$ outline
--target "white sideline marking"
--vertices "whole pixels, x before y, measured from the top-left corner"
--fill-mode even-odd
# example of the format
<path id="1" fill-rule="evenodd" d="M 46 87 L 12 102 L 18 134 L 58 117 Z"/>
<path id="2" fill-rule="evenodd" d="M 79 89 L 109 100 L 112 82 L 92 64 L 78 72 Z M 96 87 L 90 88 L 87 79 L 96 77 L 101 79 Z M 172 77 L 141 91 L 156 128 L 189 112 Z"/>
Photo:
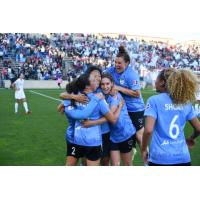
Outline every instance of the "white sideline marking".
<path id="1" fill-rule="evenodd" d="M 51 99 L 61 102 L 63 101 L 61 100 L 47 95 L 45 95 L 41 93 L 40 93 L 30 90 L 30 92 L 34 93 L 41 96 Z"/>

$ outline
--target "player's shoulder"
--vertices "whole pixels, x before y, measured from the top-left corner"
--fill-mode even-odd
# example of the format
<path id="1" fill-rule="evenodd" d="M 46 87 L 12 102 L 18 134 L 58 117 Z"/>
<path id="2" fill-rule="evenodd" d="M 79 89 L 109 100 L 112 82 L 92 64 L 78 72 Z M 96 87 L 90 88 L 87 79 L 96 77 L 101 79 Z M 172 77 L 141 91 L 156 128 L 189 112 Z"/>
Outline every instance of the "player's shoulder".
<path id="1" fill-rule="evenodd" d="M 138 75 L 137 71 L 133 70 L 131 66 L 129 65 L 126 70 L 125 73 L 126 76 L 129 77 L 133 78 L 138 77 L 140 76 Z"/>
<path id="2" fill-rule="evenodd" d="M 166 93 L 160 93 L 155 95 L 154 95 L 148 98 L 148 102 L 153 102 L 161 104 L 162 103 L 170 101 L 170 98 L 168 94 Z"/>
<path id="3" fill-rule="evenodd" d="M 162 93 L 154 95 L 153 95 L 148 98 L 148 101 L 152 101 L 151 102 L 155 101 L 155 102 L 160 100 L 162 97 Z"/>
<path id="4" fill-rule="evenodd" d="M 105 70 L 104 73 L 105 74 L 109 73 L 113 73 L 115 69 L 115 67 L 113 66 L 111 66 Z"/>

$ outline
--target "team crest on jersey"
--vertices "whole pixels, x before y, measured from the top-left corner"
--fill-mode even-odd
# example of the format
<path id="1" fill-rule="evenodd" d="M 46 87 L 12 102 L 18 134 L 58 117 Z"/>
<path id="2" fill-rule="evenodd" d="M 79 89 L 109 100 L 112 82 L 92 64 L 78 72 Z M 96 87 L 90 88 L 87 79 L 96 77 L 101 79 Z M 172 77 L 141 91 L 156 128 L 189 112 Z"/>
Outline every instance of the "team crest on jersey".
<path id="1" fill-rule="evenodd" d="M 72 106 L 68 106 L 67 109 L 70 110 L 74 110 L 74 107 Z"/>
<path id="2" fill-rule="evenodd" d="M 124 79 L 120 79 L 120 84 L 123 85 L 124 85 L 125 82 Z"/>
<path id="3" fill-rule="evenodd" d="M 149 109 L 151 107 L 149 103 L 148 102 L 145 108 L 145 110 Z"/>
<path id="4" fill-rule="evenodd" d="M 133 85 L 137 85 L 138 83 L 138 81 L 137 80 L 133 80 Z"/>

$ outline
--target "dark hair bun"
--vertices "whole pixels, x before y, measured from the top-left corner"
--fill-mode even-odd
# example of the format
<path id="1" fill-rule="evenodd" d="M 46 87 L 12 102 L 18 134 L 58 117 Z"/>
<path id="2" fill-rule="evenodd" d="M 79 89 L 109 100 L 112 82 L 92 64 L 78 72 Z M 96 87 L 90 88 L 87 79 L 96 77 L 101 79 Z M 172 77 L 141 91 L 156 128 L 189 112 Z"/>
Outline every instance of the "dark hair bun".
<path id="1" fill-rule="evenodd" d="M 126 51 L 124 47 L 125 46 L 119 46 L 119 52 L 120 54 L 123 53 L 121 54 L 126 53 Z"/>

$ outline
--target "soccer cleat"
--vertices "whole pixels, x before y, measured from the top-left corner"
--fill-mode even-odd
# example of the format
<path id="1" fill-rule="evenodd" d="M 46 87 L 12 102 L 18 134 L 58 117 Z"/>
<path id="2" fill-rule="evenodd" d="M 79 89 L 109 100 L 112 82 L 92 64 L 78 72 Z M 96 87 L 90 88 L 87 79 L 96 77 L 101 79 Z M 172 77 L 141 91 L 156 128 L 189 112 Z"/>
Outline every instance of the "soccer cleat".
<path id="1" fill-rule="evenodd" d="M 29 111 L 27 112 L 25 113 L 27 114 L 31 114 L 33 112 Z"/>

